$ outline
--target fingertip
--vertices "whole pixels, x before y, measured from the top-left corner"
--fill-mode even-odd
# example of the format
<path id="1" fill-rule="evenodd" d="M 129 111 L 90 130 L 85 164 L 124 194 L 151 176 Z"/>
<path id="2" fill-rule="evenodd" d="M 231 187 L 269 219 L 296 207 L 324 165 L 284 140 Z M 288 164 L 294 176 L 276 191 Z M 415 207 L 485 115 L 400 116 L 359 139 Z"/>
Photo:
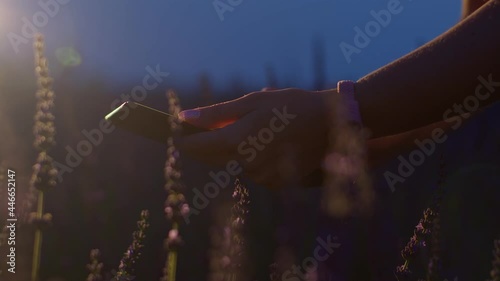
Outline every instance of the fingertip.
<path id="1" fill-rule="evenodd" d="M 182 111 L 178 114 L 178 118 L 182 121 L 188 122 L 199 119 L 199 118 L 201 114 L 200 110 L 196 109 L 189 109 L 191 110 L 186 110 Z"/>

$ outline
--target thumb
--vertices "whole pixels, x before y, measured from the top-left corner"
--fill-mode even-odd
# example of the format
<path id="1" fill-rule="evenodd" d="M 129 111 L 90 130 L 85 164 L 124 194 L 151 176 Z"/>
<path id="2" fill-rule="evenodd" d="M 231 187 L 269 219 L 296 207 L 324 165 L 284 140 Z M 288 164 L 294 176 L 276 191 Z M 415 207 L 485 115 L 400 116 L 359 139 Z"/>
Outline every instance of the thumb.
<path id="1" fill-rule="evenodd" d="M 214 129 L 223 127 L 234 122 L 255 109 L 257 104 L 255 92 L 254 94 L 249 94 L 237 99 L 204 107 L 181 111 L 178 116 L 181 120 L 197 127 L 208 129 Z"/>

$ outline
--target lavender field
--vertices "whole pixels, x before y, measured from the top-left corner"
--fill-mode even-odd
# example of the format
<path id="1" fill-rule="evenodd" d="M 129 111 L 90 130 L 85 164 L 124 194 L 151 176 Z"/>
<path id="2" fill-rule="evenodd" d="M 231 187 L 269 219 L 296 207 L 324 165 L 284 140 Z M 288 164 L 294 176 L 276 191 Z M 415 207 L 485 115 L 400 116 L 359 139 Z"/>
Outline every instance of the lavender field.
<path id="1" fill-rule="evenodd" d="M 495 39 L 485 48 L 469 41 L 460 48 L 425 63 L 425 72 L 404 58 L 393 65 L 389 63 L 410 52 L 421 60 L 454 37 L 431 41 L 461 20 L 467 28 L 467 11 L 471 8 L 471 29 L 478 43 L 491 30 L 475 28 L 483 13 L 493 29 L 498 23 L 499 0 L 484 1 L 478 6 L 448 2 L 379 0 L 368 3 L 324 0 L 255 2 L 220 0 L 205 3 L 173 1 L 155 3 L 43 0 L 34 3 L 8 1 L 0 4 L 0 162 L 0 281 L 48 281 L 169 280 L 251 281 L 478 280 L 500 280 L 500 150 L 499 57 L 485 57 L 498 49 Z M 159 141 L 124 128 L 104 117 L 128 100 L 171 114 L 158 124 L 152 119 L 142 119 L 137 128 L 162 135 Z M 356 80 L 360 124 L 351 121 L 352 104 L 345 103 L 338 80 Z M 412 88 L 431 90 L 419 94 L 423 99 L 421 108 L 411 96 Z M 133 106 L 117 118 L 130 123 L 137 111 Z M 450 67 L 454 75 L 436 73 L 449 61 L 463 61 Z M 444 97 L 453 96 L 456 88 L 465 88 L 450 105 Z M 378 89 L 395 87 L 398 98 Z M 406 63 L 418 70 L 396 69 Z M 188 123 L 203 132 L 190 133 Z M 440 120 L 427 122 L 436 111 Z M 361 99 L 363 94 L 374 94 L 374 99 Z M 448 81 L 465 86 L 448 87 Z M 386 104 L 388 109 L 372 110 Z M 372 87 L 362 87 L 367 79 Z"/>

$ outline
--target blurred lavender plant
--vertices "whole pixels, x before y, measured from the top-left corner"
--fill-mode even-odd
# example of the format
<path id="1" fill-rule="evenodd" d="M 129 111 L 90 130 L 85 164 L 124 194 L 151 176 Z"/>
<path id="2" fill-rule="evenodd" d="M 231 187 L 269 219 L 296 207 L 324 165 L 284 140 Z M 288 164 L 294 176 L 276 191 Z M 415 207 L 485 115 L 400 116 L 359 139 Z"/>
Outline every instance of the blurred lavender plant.
<path id="1" fill-rule="evenodd" d="M 490 276 L 492 278 L 487 281 L 500 281 L 500 239 L 494 241 L 493 257 L 492 264 L 492 269 L 490 272 Z"/>
<path id="2" fill-rule="evenodd" d="M 232 208 L 232 214 L 230 228 L 232 236 L 230 252 L 230 259 L 229 272 L 231 276 L 230 280 L 243 280 L 244 251 L 245 243 L 243 231 L 245 224 L 245 219 L 248 213 L 248 206 L 250 202 L 249 197 L 249 191 L 244 184 L 243 185 L 238 177 L 235 181 L 235 188 L 232 196 L 234 201 L 234 204 Z"/>
<path id="3" fill-rule="evenodd" d="M 272 263 L 269 267 L 269 271 L 270 273 L 269 277 L 270 281 L 280 281 L 280 278 L 282 275 L 277 262 L 274 262 L 276 263 Z"/>
<path id="4" fill-rule="evenodd" d="M 149 210 L 142 210 L 141 212 L 140 219 L 137 223 L 138 229 L 132 233 L 133 241 L 124 254 L 121 260 L 118 268 L 118 272 L 114 276 L 113 280 L 118 281 L 132 280 L 136 277 L 132 275 L 133 271 L 133 267 L 141 255 L 140 250 L 144 247 L 143 242 L 146 236 L 145 233 L 149 225 L 148 221 L 149 217 Z"/>
<path id="5" fill-rule="evenodd" d="M 90 252 L 90 263 L 86 266 L 89 271 L 89 274 L 86 280 L 87 281 L 103 281 L 102 273 L 103 263 L 100 262 L 100 251 L 97 249 L 92 249 Z"/>
<path id="6" fill-rule="evenodd" d="M 441 230 L 440 217 L 439 212 L 434 219 L 429 243 L 430 255 L 427 272 L 427 281 L 437 281 L 442 280 L 441 275 L 442 277 L 441 270 L 441 249 L 440 245 L 441 235 Z"/>
<path id="7" fill-rule="evenodd" d="M 211 230 L 211 242 L 212 246 L 209 252 L 210 266 L 209 271 L 210 269 L 208 281 L 221 281 L 228 280 L 226 274 L 231 263 L 230 255 L 231 239 L 231 229 L 226 226 L 221 228 L 217 226 L 213 226 Z"/>
<path id="8" fill-rule="evenodd" d="M 430 254 L 428 266 L 427 271 L 427 281 L 438 281 L 442 280 L 441 248 L 440 242 L 441 240 L 441 220 L 440 215 L 442 198 L 443 198 L 445 190 L 444 188 L 446 181 L 446 176 L 445 169 L 446 167 L 443 154 L 441 154 L 439 172 L 436 190 L 431 203 L 431 208 L 437 213 L 433 221 L 433 224 L 429 241 Z"/>
<path id="9" fill-rule="evenodd" d="M 410 240 L 405 247 L 401 252 L 402 257 L 405 261 L 403 265 L 397 267 L 395 273 L 398 281 L 404 281 L 411 280 L 412 272 L 409 268 L 410 264 L 416 257 L 419 252 L 422 248 L 426 247 L 433 227 L 433 223 L 438 214 L 433 210 L 431 208 L 427 208 L 423 213 L 423 217 L 415 228 L 414 233 Z"/>
<path id="10" fill-rule="evenodd" d="M 231 216 L 227 223 L 229 224 L 224 227 L 222 233 L 219 233 L 215 227 L 212 231 L 212 243 L 214 248 L 211 252 L 210 269 L 211 271 L 209 281 L 225 281 L 244 280 L 243 264 L 245 264 L 244 255 L 244 250 L 245 244 L 244 233 L 245 220 L 248 213 L 248 206 L 250 202 L 249 197 L 249 190 L 241 182 L 238 178 L 234 182 L 235 188 L 232 196 L 234 203 L 231 209 Z"/>
<path id="11" fill-rule="evenodd" d="M 184 216 L 189 215 L 189 205 L 186 201 L 185 197 L 182 192 L 185 186 L 181 180 L 180 159 L 180 154 L 174 144 L 174 137 L 179 135 L 181 131 L 180 121 L 177 117 L 181 110 L 178 99 L 174 91 L 170 90 L 167 93 L 169 105 L 169 113 L 173 116 L 169 118 L 169 123 L 173 136 L 167 140 L 168 145 L 167 150 L 167 159 L 165 165 L 165 175 L 166 181 L 165 188 L 167 192 L 167 198 L 165 202 L 165 212 L 166 218 L 173 224 L 165 241 L 165 247 L 168 252 L 165 266 L 163 270 L 163 274 L 162 281 L 175 281 L 176 277 L 177 259 L 178 248 L 182 243 L 182 239 L 179 233 L 179 228 Z"/>
<path id="12" fill-rule="evenodd" d="M 400 253 L 405 261 L 403 265 L 396 267 L 395 275 L 396 275 L 398 281 L 412 280 L 413 274 L 409 268 L 410 264 L 415 258 L 422 248 L 429 247 L 431 250 L 427 271 L 427 281 L 437 281 L 442 280 L 441 272 L 440 247 L 440 214 L 441 202 L 444 195 L 444 187 L 446 176 L 444 171 L 445 167 L 443 156 L 441 154 L 441 161 L 439 169 L 439 177 L 437 183 L 437 187 L 432 199 L 430 206 L 423 212 L 423 217 L 415 228 L 414 233 L 405 247 Z"/>
<path id="13" fill-rule="evenodd" d="M 38 34 L 35 38 L 34 49 L 35 47 L 35 71 L 37 79 L 37 85 L 38 89 L 36 93 L 37 100 L 33 131 L 35 138 L 34 145 L 38 152 L 37 160 L 34 166 L 28 194 L 21 209 L 20 218 L 22 222 L 28 221 L 36 226 L 34 245 L 32 268 L 32 281 L 38 280 L 42 241 L 42 231 L 44 227 L 51 223 L 52 214 L 44 214 L 44 192 L 51 188 L 55 187 L 56 181 L 57 171 L 54 166 L 53 160 L 49 155 L 49 151 L 55 144 L 55 131 L 53 110 L 55 93 L 52 90 L 52 79 L 49 75 L 48 62 L 44 55 L 44 40 L 42 35 Z M 35 200 L 37 200 L 37 206 L 36 213 L 27 214 L 31 209 Z"/>
<path id="14" fill-rule="evenodd" d="M 341 218 L 348 216 L 354 213 L 368 213 L 371 209 L 375 196 L 371 183 L 366 163 L 366 146 L 367 132 L 363 129 L 353 124 L 348 120 L 345 106 L 340 97 L 332 97 L 333 114 L 330 118 L 331 122 L 330 135 L 330 147 L 325 160 L 325 171 L 327 176 L 324 186 L 325 199 L 323 203 L 324 207 L 329 215 Z"/>

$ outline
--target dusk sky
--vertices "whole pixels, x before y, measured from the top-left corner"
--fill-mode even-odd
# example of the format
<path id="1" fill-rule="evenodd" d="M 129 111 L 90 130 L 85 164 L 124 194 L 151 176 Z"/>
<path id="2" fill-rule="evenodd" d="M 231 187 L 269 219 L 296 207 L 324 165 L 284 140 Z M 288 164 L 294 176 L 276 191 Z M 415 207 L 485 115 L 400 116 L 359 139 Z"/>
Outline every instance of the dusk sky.
<path id="1" fill-rule="evenodd" d="M 81 55 L 82 63 L 78 67 L 82 75 L 100 75 L 112 84 L 130 81 L 139 81 L 144 74 L 146 66 L 159 64 L 162 70 L 171 73 L 170 79 L 187 86 L 196 83 L 198 75 L 206 71 L 217 85 L 222 85 L 235 76 L 250 84 L 258 86 L 265 84 L 264 66 L 272 65 L 276 70 L 278 81 L 292 81 L 295 87 L 311 88 L 313 79 L 311 46 L 314 38 L 321 38 L 324 42 L 328 80 L 356 79 L 425 43 L 455 24 L 460 18 L 460 2 L 450 0 L 438 1 L 424 0 L 420 1 L 400 0 L 401 13 L 391 15 L 391 19 L 359 54 L 353 54 L 351 63 L 347 62 L 339 46 L 342 41 L 354 46 L 354 27 L 364 28 L 373 18 L 369 11 L 385 9 L 391 1 L 288 0 L 256 1 L 243 0 L 241 4 L 224 13 L 221 21 L 212 1 L 175 0 L 145 1 L 59 0 L 59 8 L 43 27 L 38 28 L 46 37 L 48 59 L 55 58 L 57 48 L 72 47 Z M 33 15 L 43 10 L 38 1 L 16 0 L 1 0 L 0 5 L 0 60 L 32 64 L 32 41 L 14 44 L 7 34 L 25 37 L 22 32 L 24 16 L 33 24 Z M 50 61 L 51 72 L 56 79 L 63 66 L 54 61 Z M 44 3 L 56 1 L 40 0 Z"/>

